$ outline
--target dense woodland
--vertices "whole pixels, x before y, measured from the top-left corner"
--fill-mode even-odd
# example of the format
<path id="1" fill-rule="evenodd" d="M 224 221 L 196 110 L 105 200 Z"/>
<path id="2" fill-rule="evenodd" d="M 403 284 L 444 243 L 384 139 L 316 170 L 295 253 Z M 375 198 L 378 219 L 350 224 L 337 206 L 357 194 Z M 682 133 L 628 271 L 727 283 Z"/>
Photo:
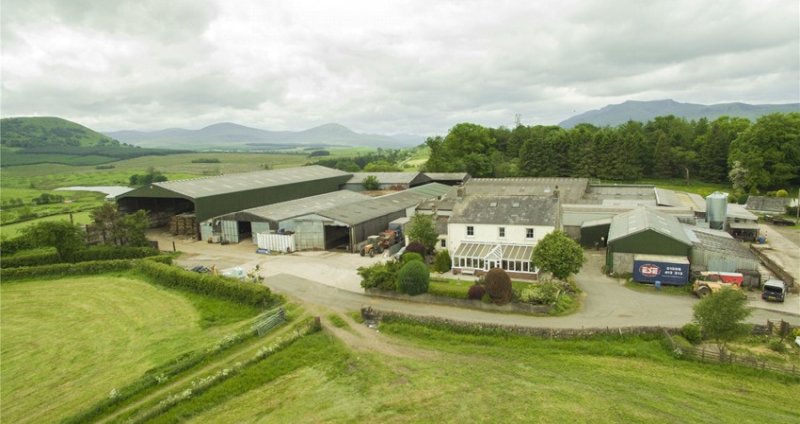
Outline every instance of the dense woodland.
<path id="1" fill-rule="evenodd" d="M 659 117 L 645 123 L 631 121 L 616 127 L 597 127 L 584 123 L 568 130 L 557 126 L 526 126 L 491 128 L 464 122 L 453 127 L 445 137 L 433 137 L 425 141 L 431 152 L 424 170 L 434 172 L 468 172 L 475 177 L 584 177 L 608 180 L 635 181 L 644 178 L 689 178 L 718 183 L 731 183 L 735 189 L 750 192 L 800 186 L 800 113 L 765 115 L 753 123 L 743 118 L 722 117 L 712 121 L 704 119 L 690 121 L 674 116 Z"/>

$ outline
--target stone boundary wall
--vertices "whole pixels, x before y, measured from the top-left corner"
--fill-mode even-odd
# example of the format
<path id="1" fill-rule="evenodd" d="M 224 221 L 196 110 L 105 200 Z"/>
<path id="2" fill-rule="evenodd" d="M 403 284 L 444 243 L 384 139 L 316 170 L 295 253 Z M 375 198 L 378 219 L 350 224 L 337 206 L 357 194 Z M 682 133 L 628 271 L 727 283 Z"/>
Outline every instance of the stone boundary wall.
<path id="1" fill-rule="evenodd" d="M 552 305 L 535 305 L 523 303 L 510 303 L 502 306 L 484 302 L 480 300 L 462 299 L 443 296 L 432 295 L 427 293 L 411 296 L 406 294 L 372 288 L 365 289 L 365 294 L 369 296 L 397 300 L 419 303 L 433 304 L 480 310 L 492 312 L 520 313 L 524 314 L 545 315 L 549 314 L 553 307 Z"/>
<path id="2" fill-rule="evenodd" d="M 522 335 L 554 339 L 565 339 L 588 338 L 597 335 L 624 335 L 661 334 L 665 332 L 669 334 L 676 334 L 680 333 L 680 328 L 653 326 L 625 327 L 588 328 L 572 329 L 550 328 L 504 325 L 500 324 L 476 323 L 466 322 L 431 316 L 419 316 L 378 310 L 373 308 L 362 308 L 362 316 L 367 320 L 383 320 L 387 318 L 397 318 L 425 325 L 442 326 L 474 332 L 490 333 L 499 331 Z"/>

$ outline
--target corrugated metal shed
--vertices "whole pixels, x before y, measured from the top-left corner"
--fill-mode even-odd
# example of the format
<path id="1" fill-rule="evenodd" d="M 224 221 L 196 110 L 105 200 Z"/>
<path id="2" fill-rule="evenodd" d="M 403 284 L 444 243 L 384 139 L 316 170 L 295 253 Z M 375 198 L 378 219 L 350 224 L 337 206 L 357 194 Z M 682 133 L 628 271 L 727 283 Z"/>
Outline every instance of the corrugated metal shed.
<path id="1" fill-rule="evenodd" d="M 558 219 L 558 199 L 552 196 L 545 197 L 531 196 L 468 196 L 460 202 L 457 202 L 449 219 L 449 223 L 476 224 L 494 224 L 555 226 Z"/>
<path id="2" fill-rule="evenodd" d="M 342 206 L 352 203 L 366 200 L 372 198 L 366 195 L 347 190 L 342 190 L 333 192 L 264 206 L 253 208 L 217 217 L 221 219 L 240 221 L 248 221 L 252 222 L 265 221 L 276 224 L 281 221 L 292 218 L 319 212 L 319 211 Z"/>
<path id="3" fill-rule="evenodd" d="M 352 176 L 347 182 L 348 185 L 357 184 L 362 184 L 364 179 L 370 176 L 377 178 L 378 182 L 383 185 L 406 185 L 413 186 L 427 183 L 432 180 L 425 174 L 418 172 L 357 172 L 352 174 Z"/>
<path id="4" fill-rule="evenodd" d="M 465 182 L 470 178 L 469 174 L 464 172 L 460 173 L 439 173 L 425 172 L 424 174 L 434 182 L 442 183 L 449 185 L 454 185 L 461 184 Z"/>
<path id="5" fill-rule="evenodd" d="M 651 230 L 671 238 L 679 242 L 688 245 L 692 244 L 686 235 L 681 224 L 675 217 L 647 208 L 639 208 L 616 216 L 612 220 L 608 240 L 610 242 L 642 232 L 647 230 Z"/>
<path id="6" fill-rule="evenodd" d="M 318 211 L 318 215 L 326 217 L 348 225 L 356 225 L 412 207 L 425 200 L 446 194 L 450 191 L 452 187 L 436 183 L 432 183 L 399 192 L 368 199 L 334 208 Z"/>
<path id="7" fill-rule="evenodd" d="M 629 263 L 633 262 L 633 255 L 640 254 L 650 254 L 689 257 L 692 243 L 676 217 L 647 208 L 640 208 L 635 210 L 618 215 L 612 219 L 608 235 L 606 257 L 606 269 L 617 271 L 630 269 Z"/>
<path id="8" fill-rule="evenodd" d="M 735 239 L 728 233 L 721 231 L 690 226 L 684 226 L 692 239 L 693 244 L 692 255 L 692 268 L 697 271 L 739 272 L 743 270 L 757 272 L 759 268 L 759 260 L 745 245 Z"/>
<path id="9" fill-rule="evenodd" d="M 584 222 L 599 219 L 608 218 L 634 210 L 637 206 L 629 205 L 624 206 L 619 205 L 582 204 L 566 204 L 562 206 L 562 226 L 573 226 L 580 227 Z M 652 209 L 662 213 L 678 217 L 680 219 L 690 219 L 694 217 L 693 211 L 685 208 L 657 207 Z"/>
<path id="10" fill-rule="evenodd" d="M 181 180 L 153 183 L 152 186 L 189 198 L 196 199 L 224 194 L 282 186 L 299 183 L 316 181 L 333 177 L 343 177 L 352 175 L 342 171 L 321 166 L 315 165 L 301 167 L 223 175 Z M 151 188 L 143 187 L 124 194 L 119 197 L 134 197 L 141 194 L 146 196 Z"/>
<path id="11" fill-rule="evenodd" d="M 751 221 L 757 221 L 758 217 L 746 209 L 744 205 L 733 203 L 727 203 L 727 218 L 729 219 Z"/>
<path id="12" fill-rule="evenodd" d="M 660 188 L 656 187 L 654 190 L 656 199 L 656 203 L 660 206 L 679 207 L 684 206 L 678 199 L 674 191 Z"/>
<path id="13" fill-rule="evenodd" d="M 784 213 L 789 202 L 789 198 L 770 197 L 749 195 L 746 203 L 745 208 L 752 211 L 755 211 L 771 213 Z"/>
<path id="14" fill-rule="evenodd" d="M 335 191 L 350 178 L 351 174 L 320 166 L 301 167 L 216 176 L 151 184 L 120 195 L 117 200 L 121 210 L 132 211 L 144 209 L 154 214 L 173 214 L 183 212 L 194 212 L 199 222 L 220 215 L 255 207 Z"/>

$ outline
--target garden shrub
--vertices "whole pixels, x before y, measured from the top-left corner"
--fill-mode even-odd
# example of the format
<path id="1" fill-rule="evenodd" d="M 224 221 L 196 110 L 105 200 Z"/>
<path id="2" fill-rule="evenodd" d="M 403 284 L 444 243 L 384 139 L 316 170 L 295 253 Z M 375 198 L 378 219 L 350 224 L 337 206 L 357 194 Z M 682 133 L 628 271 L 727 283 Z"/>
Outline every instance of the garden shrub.
<path id="1" fill-rule="evenodd" d="M 415 241 L 410 243 L 406 246 L 405 252 L 413 252 L 417 253 L 423 258 L 425 258 L 426 253 L 426 249 L 424 245 L 419 242 Z"/>
<path id="2" fill-rule="evenodd" d="M 774 351 L 780 353 L 785 353 L 787 350 L 786 345 L 780 340 L 773 340 L 769 342 L 769 348 Z"/>
<path id="3" fill-rule="evenodd" d="M 423 262 L 424 260 L 423 256 L 415 252 L 406 252 L 402 255 L 401 260 L 402 264 L 405 264 L 413 260 L 417 260 L 418 261 Z"/>
<path id="4" fill-rule="evenodd" d="M 486 289 L 481 285 L 476 283 L 476 284 L 470 287 L 467 294 L 467 298 L 473 300 L 481 300 L 486 293 Z"/>
<path id="5" fill-rule="evenodd" d="M 397 284 L 397 288 L 400 292 L 411 295 L 415 295 L 428 292 L 428 290 L 430 275 L 427 266 L 421 261 L 414 260 L 407 263 L 402 267 L 398 273 Z"/>
<path id="6" fill-rule="evenodd" d="M 434 262 L 434 268 L 436 272 L 440 273 L 444 273 L 450 271 L 451 267 L 451 258 L 447 250 L 442 250 L 436 254 Z"/>
<path id="7" fill-rule="evenodd" d="M 527 303 L 540 304 L 548 305 L 553 304 L 557 301 L 561 290 L 560 285 L 552 280 L 544 279 L 538 283 L 532 284 L 521 291 L 519 297 L 520 301 Z"/>
<path id="8" fill-rule="evenodd" d="M 556 315 L 567 311 L 572 310 L 576 302 L 574 297 L 569 295 L 560 295 L 555 302 L 553 311 Z"/>
<path id="9" fill-rule="evenodd" d="M 512 299 L 513 293 L 510 276 L 501 268 L 493 268 L 487 272 L 484 279 L 486 288 L 486 292 L 491 298 L 494 303 L 498 305 L 503 305 L 509 303 Z"/>
<path id="10" fill-rule="evenodd" d="M 368 267 L 359 267 L 357 272 L 362 277 L 361 286 L 366 289 L 373 288 L 394 291 L 396 290 L 397 272 L 399 269 L 400 263 L 397 261 L 388 261 L 385 263 L 377 263 Z"/>
<path id="11" fill-rule="evenodd" d="M 699 324 L 695 323 L 686 323 L 681 329 L 680 334 L 688 341 L 693 344 L 697 344 L 702 341 L 702 337 L 701 328 Z"/>

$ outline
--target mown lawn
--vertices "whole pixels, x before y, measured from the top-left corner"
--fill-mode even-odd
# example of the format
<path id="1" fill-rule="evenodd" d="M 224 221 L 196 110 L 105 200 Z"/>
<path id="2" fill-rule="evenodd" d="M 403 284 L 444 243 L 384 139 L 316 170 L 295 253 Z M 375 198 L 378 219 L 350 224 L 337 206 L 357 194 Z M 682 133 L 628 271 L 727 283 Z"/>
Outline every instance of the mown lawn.
<path id="1" fill-rule="evenodd" d="M 237 323 L 259 311 L 233 305 L 228 302 L 159 288 L 130 276 L 105 275 L 58 279 L 50 281 L 31 281 L 4 283 L 0 287 L 0 300 L 2 353 L 0 364 L 2 375 L 0 422 L 56 422 L 109 395 L 112 389 L 121 387 L 139 377 L 147 370 L 171 360 L 183 353 L 212 345 L 243 324 Z"/>
<path id="2" fill-rule="evenodd" d="M 797 422 L 800 418 L 795 398 L 800 389 L 798 381 L 752 370 L 672 359 L 657 337 L 599 337 L 593 340 L 551 341 L 518 336 L 469 335 L 428 328 L 409 323 L 398 322 L 381 325 L 381 331 L 415 347 L 404 358 L 371 351 L 354 352 L 328 334 L 320 333 L 305 337 L 278 354 L 158 417 L 155 422 L 181 421 L 231 423 L 245 422 L 284 423 L 350 422 L 404 423 L 409 422 L 602 422 L 740 422 Z"/>

